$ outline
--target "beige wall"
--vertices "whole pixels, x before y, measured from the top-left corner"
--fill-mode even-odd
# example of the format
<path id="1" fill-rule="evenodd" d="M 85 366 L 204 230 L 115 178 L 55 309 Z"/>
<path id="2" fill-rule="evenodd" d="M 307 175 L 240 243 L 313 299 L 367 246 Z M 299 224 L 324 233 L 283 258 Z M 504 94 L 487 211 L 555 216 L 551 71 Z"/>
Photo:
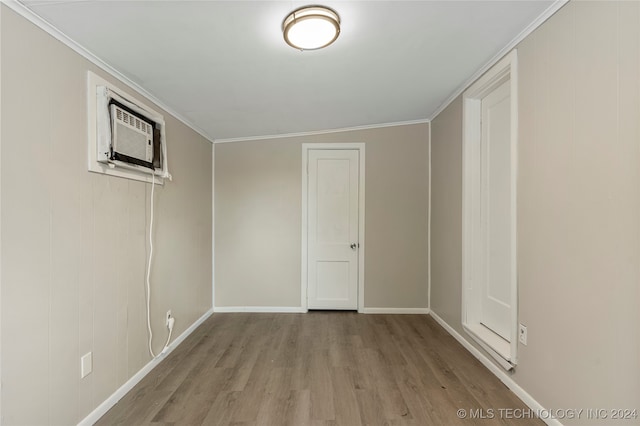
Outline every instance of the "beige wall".
<path id="1" fill-rule="evenodd" d="M 301 143 L 362 142 L 366 144 L 365 269 L 365 308 L 427 308 L 427 269 L 428 123 L 334 133 L 311 136 L 216 144 L 215 149 L 215 254 L 215 304 L 220 307 L 257 306 L 284 307 L 300 307 L 301 231 Z"/>
<path id="2" fill-rule="evenodd" d="M 459 97 L 432 121 L 431 143 L 432 167 L 431 174 L 432 181 L 431 190 L 431 284 L 430 301 L 431 309 L 452 325 L 461 322 L 461 299 L 462 229 L 462 103 Z"/>
<path id="3" fill-rule="evenodd" d="M 2 345 L 2 424 L 74 424 L 86 416 L 150 360 L 147 348 L 144 281 L 146 263 L 150 186 L 140 182 L 94 174 L 87 171 L 86 74 L 89 69 L 114 82 L 87 61 L 10 10 L 1 5 L 2 157 L 1 161 Z M 211 144 L 165 112 L 169 158 L 174 181 L 156 189 L 155 254 L 152 277 L 152 313 L 156 352 L 165 338 L 164 312 L 171 308 L 176 319 L 176 337 L 211 307 Z M 93 351 L 93 373 L 80 380 L 80 356 Z"/>
<path id="4" fill-rule="evenodd" d="M 519 347 L 519 363 L 512 378 L 546 408 L 640 408 L 640 190 L 640 2 L 571 2 L 518 46 L 519 64 L 518 250 L 519 318 L 528 328 L 528 345 Z M 459 98 L 432 122 L 433 183 L 432 293 L 431 308 L 464 336 L 461 325 L 461 148 L 462 110 Z M 638 418 L 622 424 L 640 424 Z"/>

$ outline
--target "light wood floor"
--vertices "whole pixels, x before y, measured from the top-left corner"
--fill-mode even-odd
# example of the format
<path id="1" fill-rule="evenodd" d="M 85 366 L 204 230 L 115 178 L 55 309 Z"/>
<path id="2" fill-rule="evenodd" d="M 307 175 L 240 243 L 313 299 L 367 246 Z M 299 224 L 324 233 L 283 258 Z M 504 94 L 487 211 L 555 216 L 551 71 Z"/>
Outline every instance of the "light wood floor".
<path id="1" fill-rule="evenodd" d="M 542 425 L 542 421 L 501 419 L 497 409 L 527 407 L 432 319 L 424 315 L 368 315 L 345 312 L 315 312 L 305 314 L 214 314 L 100 420 L 98 425 L 346 425 L 493 425 L 497 424 Z M 460 409 L 494 409 L 495 418 L 488 420 L 459 419 L 455 412 Z"/>

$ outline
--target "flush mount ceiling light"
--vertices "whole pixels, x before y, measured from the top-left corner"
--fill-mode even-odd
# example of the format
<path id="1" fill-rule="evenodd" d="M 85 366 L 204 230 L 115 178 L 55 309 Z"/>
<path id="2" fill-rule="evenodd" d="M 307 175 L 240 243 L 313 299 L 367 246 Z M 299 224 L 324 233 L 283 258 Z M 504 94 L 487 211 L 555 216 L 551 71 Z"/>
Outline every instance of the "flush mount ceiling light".
<path id="1" fill-rule="evenodd" d="M 299 50 L 314 50 L 326 47 L 334 42 L 340 34 L 340 19 L 337 13 L 333 10 L 323 6 L 306 6 L 295 10 L 288 15 L 283 22 L 282 27 L 284 38 L 287 44 Z"/>

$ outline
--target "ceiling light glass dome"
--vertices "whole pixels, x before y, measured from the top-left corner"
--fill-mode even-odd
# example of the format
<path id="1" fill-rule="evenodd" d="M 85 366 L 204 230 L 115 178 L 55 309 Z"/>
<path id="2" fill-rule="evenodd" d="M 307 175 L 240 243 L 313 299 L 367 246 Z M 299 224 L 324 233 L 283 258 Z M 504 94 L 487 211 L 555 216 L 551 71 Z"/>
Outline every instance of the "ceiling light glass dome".
<path id="1" fill-rule="evenodd" d="M 299 50 L 314 50 L 323 48 L 333 43 L 338 37 L 340 33 L 340 19 L 337 13 L 331 9 L 323 6 L 306 6 L 295 10 L 288 15 L 283 22 L 282 27 L 284 38 L 287 44 Z"/>

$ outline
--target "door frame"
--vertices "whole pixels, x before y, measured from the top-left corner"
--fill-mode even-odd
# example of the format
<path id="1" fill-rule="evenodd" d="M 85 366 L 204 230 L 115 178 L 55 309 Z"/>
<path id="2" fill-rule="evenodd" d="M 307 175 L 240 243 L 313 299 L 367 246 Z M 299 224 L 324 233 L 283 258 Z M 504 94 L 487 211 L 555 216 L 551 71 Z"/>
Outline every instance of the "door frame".
<path id="1" fill-rule="evenodd" d="M 518 103 L 517 52 L 515 49 L 508 54 L 463 93 L 463 123 L 462 170 L 463 174 L 462 227 L 462 324 L 465 332 L 485 350 L 506 370 L 511 370 L 517 363 L 518 335 L 518 292 L 517 269 L 517 175 Z M 510 287 L 511 297 L 510 340 L 508 344 L 503 340 L 497 339 L 480 324 L 480 301 L 478 286 L 476 279 L 481 268 L 482 256 L 477 255 L 481 238 L 482 226 L 479 217 L 480 199 L 477 188 L 478 160 L 480 155 L 482 106 L 482 99 L 508 80 L 510 85 L 510 131 L 511 165 L 511 256 L 509 260 L 511 267 Z"/>
<path id="2" fill-rule="evenodd" d="M 358 302 L 357 309 L 359 313 L 362 313 L 364 306 L 364 265 L 365 243 L 365 143 L 302 143 L 302 188 L 301 255 L 301 307 L 304 312 L 308 312 L 307 290 L 308 284 L 308 173 L 308 155 L 310 150 L 357 150 L 359 161 L 359 176 L 358 183 L 359 187 L 358 196 L 358 243 L 360 246 L 358 250 Z"/>

